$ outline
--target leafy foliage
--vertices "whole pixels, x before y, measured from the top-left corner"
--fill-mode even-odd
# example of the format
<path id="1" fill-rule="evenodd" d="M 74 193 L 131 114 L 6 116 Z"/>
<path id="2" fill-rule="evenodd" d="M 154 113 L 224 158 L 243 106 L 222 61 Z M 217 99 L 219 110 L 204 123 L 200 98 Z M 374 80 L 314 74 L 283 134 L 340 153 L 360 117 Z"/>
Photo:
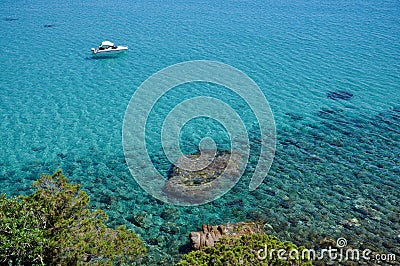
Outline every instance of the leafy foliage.
<path id="1" fill-rule="evenodd" d="M 51 264 L 74 265 L 87 263 L 104 265 L 118 262 L 131 261 L 144 255 L 146 250 L 142 242 L 137 235 L 122 226 L 115 229 L 107 228 L 104 223 L 107 219 L 107 215 L 101 210 L 91 212 L 88 208 L 90 197 L 80 189 L 80 185 L 70 184 L 59 169 L 52 176 L 44 175 L 33 184 L 37 189 L 34 194 L 27 196 L 21 196 L 9 199 L 4 195 L 0 195 L 0 263 L 9 262 L 25 265 L 40 265 Z"/>
<path id="2" fill-rule="evenodd" d="M 214 247 L 205 247 L 196 251 L 192 251 L 184 256 L 182 260 L 177 264 L 180 266 L 185 266 L 234 265 L 247 265 L 251 266 L 256 265 L 276 265 L 285 266 L 300 265 L 304 266 L 313 264 L 307 259 L 303 260 L 301 254 L 305 247 L 298 247 L 290 242 L 281 242 L 274 236 L 263 234 L 253 234 L 251 235 L 243 235 L 237 238 L 229 237 L 223 237 L 216 242 Z M 279 257 L 277 252 L 281 249 L 286 250 L 285 259 Z M 289 257 L 289 252 L 295 250 L 299 252 L 298 257 L 296 253 Z M 268 252 L 264 252 L 266 246 Z M 259 254 L 260 249 L 264 249 Z"/>
<path id="3" fill-rule="evenodd" d="M 16 198 L 8 199 L 2 194 L 0 197 L 0 263 L 9 260 L 16 262 L 26 263 L 24 262 L 40 263 L 44 252 L 44 247 L 47 245 L 48 241 L 45 237 L 45 232 L 41 228 L 41 220 L 34 213 L 35 205 L 27 202 L 23 202 Z"/>

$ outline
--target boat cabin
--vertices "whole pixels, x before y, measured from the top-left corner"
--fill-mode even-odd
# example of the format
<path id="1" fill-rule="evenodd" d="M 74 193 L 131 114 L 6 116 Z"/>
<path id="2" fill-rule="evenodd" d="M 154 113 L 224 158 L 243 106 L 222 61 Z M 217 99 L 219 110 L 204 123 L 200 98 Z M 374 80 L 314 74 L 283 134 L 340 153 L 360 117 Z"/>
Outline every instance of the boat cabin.
<path id="1" fill-rule="evenodd" d="M 104 50 L 112 48 L 110 49 L 115 49 L 118 47 L 114 45 L 115 44 L 109 41 L 104 41 L 104 43 L 103 41 L 99 47 L 99 50 Z"/>

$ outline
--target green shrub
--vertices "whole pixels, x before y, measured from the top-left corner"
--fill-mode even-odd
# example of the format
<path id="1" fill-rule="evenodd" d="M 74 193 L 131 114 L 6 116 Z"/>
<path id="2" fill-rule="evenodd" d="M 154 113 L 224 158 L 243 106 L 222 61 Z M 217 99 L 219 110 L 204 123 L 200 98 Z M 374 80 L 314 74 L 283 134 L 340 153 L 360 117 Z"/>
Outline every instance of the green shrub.
<path id="1" fill-rule="evenodd" d="M 43 225 L 40 219 L 34 214 L 36 206 L 32 204 L 21 200 L 17 198 L 8 199 L 2 194 L 0 197 L 0 263 L 9 260 L 26 264 L 29 262 L 36 263 L 40 263 L 43 258 L 44 247 L 47 245 L 48 241 L 45 237 L 45 233 L 42 229 Z"/>
<path id="2" fill-rule="evenodd" d="M 213 265 L 247 265 L 251 266 L 256 265 L 291 265 L 312 265 L 311 261 L 301 259 L 301 252 L 306 248 L 302 247 L 298 247 L 290 242 L 281 242 L 276 237 L 265 234 L 254 234 L 252 235 L 243 235 L 237 238 L 229 237 L 223 237 L 216 242 L 214 247 L 205 247 L 199 250 L 191 252 L 183 256 L 183 259 L 177 264 L 180 266 L 198 266 L 202 265 L 206 266 Z M 287 251 L 284 256 L 288 258 L 285 259 L 279 259 L 277 252 L 279 249 L 283 249 Z M 299 252 L 299 256 L 292 255 L 296 258 L 292 259 L 288 255 L 290 250 L 296 250 Z M 267 253 L 261 252 L 259 254 L 261 258 L 257 256 L 258 251 L 261 249 L 265 250 L 265 246 L 267 246 Z M 272 254 L 270 257 L 270 250 L 275 249 Z"/>
<path id="3" fill-rule="evenodd" d="M 90 198 L 85 192 L 81 190 L 79 185 L 69 184 L 59 169 L 52 176 L 43 175 L 33 184 L 37 188 L 35 194 L 8 199 L 4 195 L 0 195 L 0 264 L 10 262 L 23 265 L 52 265 L 56 264 L 67 265 L 74 265 L 87 263 L 94 264 L 112 264 L 116 262 L 132 261 L 144 255 L 146 250 L 142 242 L 137 235 L 122 226 L 115 229 L 107 228 L 104 223 L 107 219 L 107 215 L 101 210 L 91 212 L 88 208 Z"/>

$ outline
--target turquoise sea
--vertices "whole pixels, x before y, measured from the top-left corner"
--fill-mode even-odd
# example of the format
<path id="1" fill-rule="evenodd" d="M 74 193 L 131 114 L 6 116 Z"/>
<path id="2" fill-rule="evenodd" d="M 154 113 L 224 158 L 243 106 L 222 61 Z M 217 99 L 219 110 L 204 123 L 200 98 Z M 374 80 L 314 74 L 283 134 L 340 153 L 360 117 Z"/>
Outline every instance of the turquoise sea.
<path id="1" fill-rule="evenodd" d="M 201 1 L 139 1 L 3 0 L 0 6 L 0 191 L 10 196 L 31 192 L 31 183 L 43 173 L 51 173 L 59 168 L 74 182 L 90 194 L 93 208 L 102 208 L 108 212 L 110 226 L 125 225 L 140 235 L 149 250 L 149 254 L 142 264 L 170 265 L 176 263 L 187 248 L 189 232 L 200 229 L 202 224 L 220 224 L 263 219 L 270 234 L 313 248 L 325 237 L 344 237 L 352 247 L 396 254 L 400 258 L 400 4 L 397 0 L 377 1 L 299 1 L 261 0 Z M 148 77 L 168 66 L 190 60 L 212 60 L 225 63 L 241 70 L 255 81 L 268 99 L 276 124 L 277 146 L 275 159 L 265 180 L 257 190 L 249 192 L 247 178 L 251 168 L 232 190 L 216 201 L 196 207 L 179 207 L 167 204 L 153 198 L 138 185 L 126 166 L 122 145 L 122 124 L 127 106 L 134 92 Z M 253 114 L 235 96 L 209 84 L 185 84 L 160 99 L 149 125 L 148 147 L 155 165 L 164 173 L 172 166 L 160 152 L 159 137 L 162 118 L 173 105 L 195 96 L 204 95 L 220 99 L 231 105 L 247 123 L 253 145 L 252 153 L 257 153 L 257 130 L 252 129 Z M 226 133 L 212 120 L 200 119 L 186 125 L 183 134 L 183 150 L 193 152 L 202 136 L 212 136 L 220 146 L 226 148 Z M 117 57 L 105 59 L 92 59 L 90 49 L 105 39 L 120 45 L 129 45 L 129 51 Z M 348 222 L 355 217 L 358 223 Z"/>

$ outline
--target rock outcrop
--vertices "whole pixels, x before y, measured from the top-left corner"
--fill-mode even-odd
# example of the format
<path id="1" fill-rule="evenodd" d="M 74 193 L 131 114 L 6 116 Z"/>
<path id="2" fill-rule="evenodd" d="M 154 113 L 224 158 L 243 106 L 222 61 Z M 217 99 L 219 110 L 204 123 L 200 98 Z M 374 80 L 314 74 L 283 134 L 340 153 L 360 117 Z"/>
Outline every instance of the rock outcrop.
<path id="1" fill-rule="evenodd" d="M 260 233 L 265 233 L 262 223 L 250 222 L 241 222 L 235 224 L 217 225 L 213 226 L 204 224 L 201 231 L 197 232 L 191 232 L 189 236 L 192 248 L 196 250 L 201 248 L 207 246 L 213 247 L 215 242 L 217 242 L 220 238 L 225 236 L 234 237 L 238 237 L 242 235 L 248 235 Z"/>

